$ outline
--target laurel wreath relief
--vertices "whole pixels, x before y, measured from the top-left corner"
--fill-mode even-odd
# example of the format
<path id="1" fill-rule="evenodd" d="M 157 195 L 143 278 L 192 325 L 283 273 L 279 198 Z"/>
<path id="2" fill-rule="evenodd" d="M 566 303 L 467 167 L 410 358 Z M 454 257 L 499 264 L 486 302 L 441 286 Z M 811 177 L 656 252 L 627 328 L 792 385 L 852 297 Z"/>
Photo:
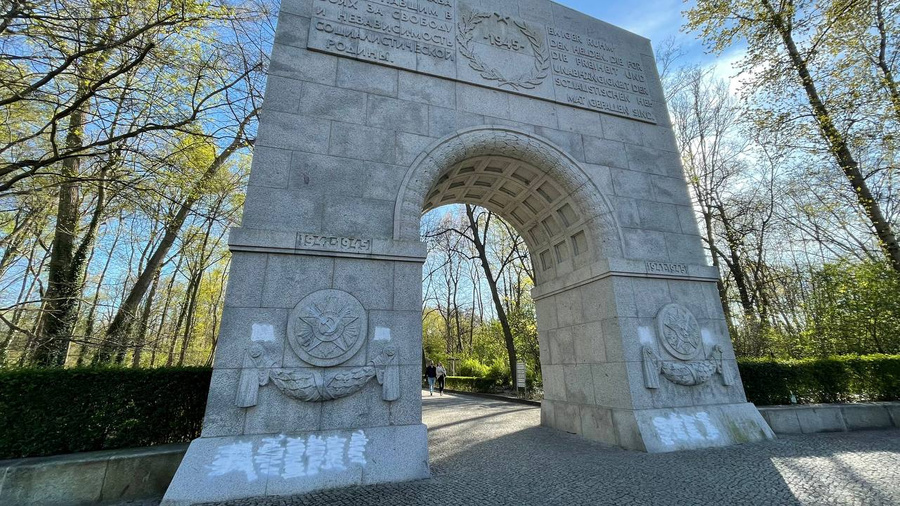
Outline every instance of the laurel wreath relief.
<path id="1" fill-rule="evenodd" d="M 533 51 L 535 59 L 534 67 L 527 73 L 511 78 L 507 78 L 496 68 L 490 66 L 476 54 L 473 32 L 477 26 L 493 16 L 492 14 L 476 12 L 472 12 L 461 20 L 457 40 L 460 46 L 460 53 L 469 60 L 469 66 L 487 80 L 498 81 L 500 87 L 508 86 L 514 90 L 525 89 L 533 89 L 540 85 L 547 78 L 550 65 L 550 56 L 542 36 L 536 33 L 523 22 L 513 21 L 515 25 L 529 42 Z"/>

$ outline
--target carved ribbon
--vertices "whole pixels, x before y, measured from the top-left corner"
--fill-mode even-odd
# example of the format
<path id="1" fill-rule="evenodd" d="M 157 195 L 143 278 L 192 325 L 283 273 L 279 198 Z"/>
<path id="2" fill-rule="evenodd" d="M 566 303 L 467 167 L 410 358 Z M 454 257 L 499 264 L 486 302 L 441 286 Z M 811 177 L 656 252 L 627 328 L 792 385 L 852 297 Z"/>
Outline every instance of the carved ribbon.
<path id="1" fill-rule="evenodd" d="M 649 346 L 644 346 L 642 350 L 643 358 L 643 373 L 646 389 L 659 389 L 659 374 L 673 383 L 686 386 L 697 386 L 705 383 L 716 373 L 720 374 L 724 385 L 730 386 L 734 383 L 730 373 L 727 369 L 722 356 L 722 348 L 717 344 L 706 360 L 684 362 L 678 361 L 662 361 Z"/>
<path id="2" fill-rule="evenodd" d="M 276 368 L 274 362 L 264 358 L 260 348 L 253 347 L 247 352 L 240 380 L 237 401 L 238 407 L 251 407 L 256 405 L 258 388 L 267 384 L 270 378 L 276 387 L 289 397 L 305 402 L 320 402 L 333 400 L 349 396 L 361 390 L 374 377 L 383 387 L 383 400 L 394 401 L 400 397 L 399 380 L 399 367 L 397 363 L 396 351 L 392 346 L 388 346 L 365 367 L 338 370 L 322 369 L 307 370 Z M 262 362 L 268 366 L 258 365 Z M 253 358 L 255 352 L 257 356 Z"/>

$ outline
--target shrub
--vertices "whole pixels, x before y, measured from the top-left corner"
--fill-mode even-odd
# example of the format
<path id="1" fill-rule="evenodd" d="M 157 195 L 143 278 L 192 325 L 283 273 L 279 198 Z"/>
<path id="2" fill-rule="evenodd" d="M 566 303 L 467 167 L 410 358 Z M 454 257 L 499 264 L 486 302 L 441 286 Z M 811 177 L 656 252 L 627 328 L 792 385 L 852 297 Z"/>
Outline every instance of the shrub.
<path id="1" fill-rule="evenodd" d="M 199 437 L 211 378 L 211 368 L 124 369 L 120 368 L 79 368 L 75 369 L 28 369 L 0 370 L 0 458 L 16 458 L 186 442 Z"/>
<path id="2" fill-rule="evenodd" d="M 511 378 L 509 365 L 506 359 L 496 358 L 491 364 L 485 377 L 493 381 L 496 386 L 501 387 L 507 386 L 511 384 Z"/>
<path id="3" fill-rule="evenodd" d="M 791 404 L 793 395 L 797 403 L 826 403 L 880 401 L 900 401 L 900 356 L 869 355 L 796 360 L 746 359 L 739 360 L 739 366 L 748 400 L 758 405 Z"/>
<path id="4" fill-rule="evenodd" d="M 448 376 L 445 382 L 445 389 L 465 392 L 488 393 L 493 391 L 494 384 L 493 380 L 479 377 L 470 377 Z"/>
<path id="5" fill-rule="evenodd" d="M 469 358 L 462 361 L 458 366 L 456 371 L 460 377 L 484 377 L 488 375 L 489 368 L 476 359 Z"/>

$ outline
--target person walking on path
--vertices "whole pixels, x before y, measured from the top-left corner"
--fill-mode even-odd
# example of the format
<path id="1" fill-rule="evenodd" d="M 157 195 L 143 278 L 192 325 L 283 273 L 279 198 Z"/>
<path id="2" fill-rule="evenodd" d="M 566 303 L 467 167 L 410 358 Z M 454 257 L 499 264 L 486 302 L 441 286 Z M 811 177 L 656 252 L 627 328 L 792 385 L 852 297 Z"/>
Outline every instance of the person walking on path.
<path id="1" fill-rule="evenodd" d="M 447 372 L 442 363 L 439 362 L 436 370 L 437 382 L 440 395 L 442 396 L 443 394 Z"/>
<path id="2" fill-rule="evenodd" d="M 429 386 L 430 395 L 433 396 L 434 388 L 435 383 L 437 375 L 437 370 L 435 366 L 433 361 L 430 361 L 425 373 Z"/>

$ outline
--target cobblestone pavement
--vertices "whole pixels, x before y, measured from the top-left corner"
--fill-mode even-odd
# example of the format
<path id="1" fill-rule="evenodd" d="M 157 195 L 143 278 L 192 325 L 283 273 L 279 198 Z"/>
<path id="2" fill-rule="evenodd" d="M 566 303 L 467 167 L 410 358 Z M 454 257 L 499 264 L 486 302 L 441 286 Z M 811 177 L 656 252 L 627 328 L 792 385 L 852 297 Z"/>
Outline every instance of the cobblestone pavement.
<path id="1" fill-rule="evenodd" d="M 226 503 L 230 506 L 328 505 L 352 506 L 471 505 L 692 505 L 696 504 L 759 505 L 900 505 L 900 430 L 781 437 L 776 441 L 716 449 L 653 455 L 626 451 L 539 426 L 539 408 L 472 397 L 450 395 L 429 397 L 425 392 L 423 418 L 429 429 L 432 480 L 320 492 L 287 498 L 252 499 Z"/>

